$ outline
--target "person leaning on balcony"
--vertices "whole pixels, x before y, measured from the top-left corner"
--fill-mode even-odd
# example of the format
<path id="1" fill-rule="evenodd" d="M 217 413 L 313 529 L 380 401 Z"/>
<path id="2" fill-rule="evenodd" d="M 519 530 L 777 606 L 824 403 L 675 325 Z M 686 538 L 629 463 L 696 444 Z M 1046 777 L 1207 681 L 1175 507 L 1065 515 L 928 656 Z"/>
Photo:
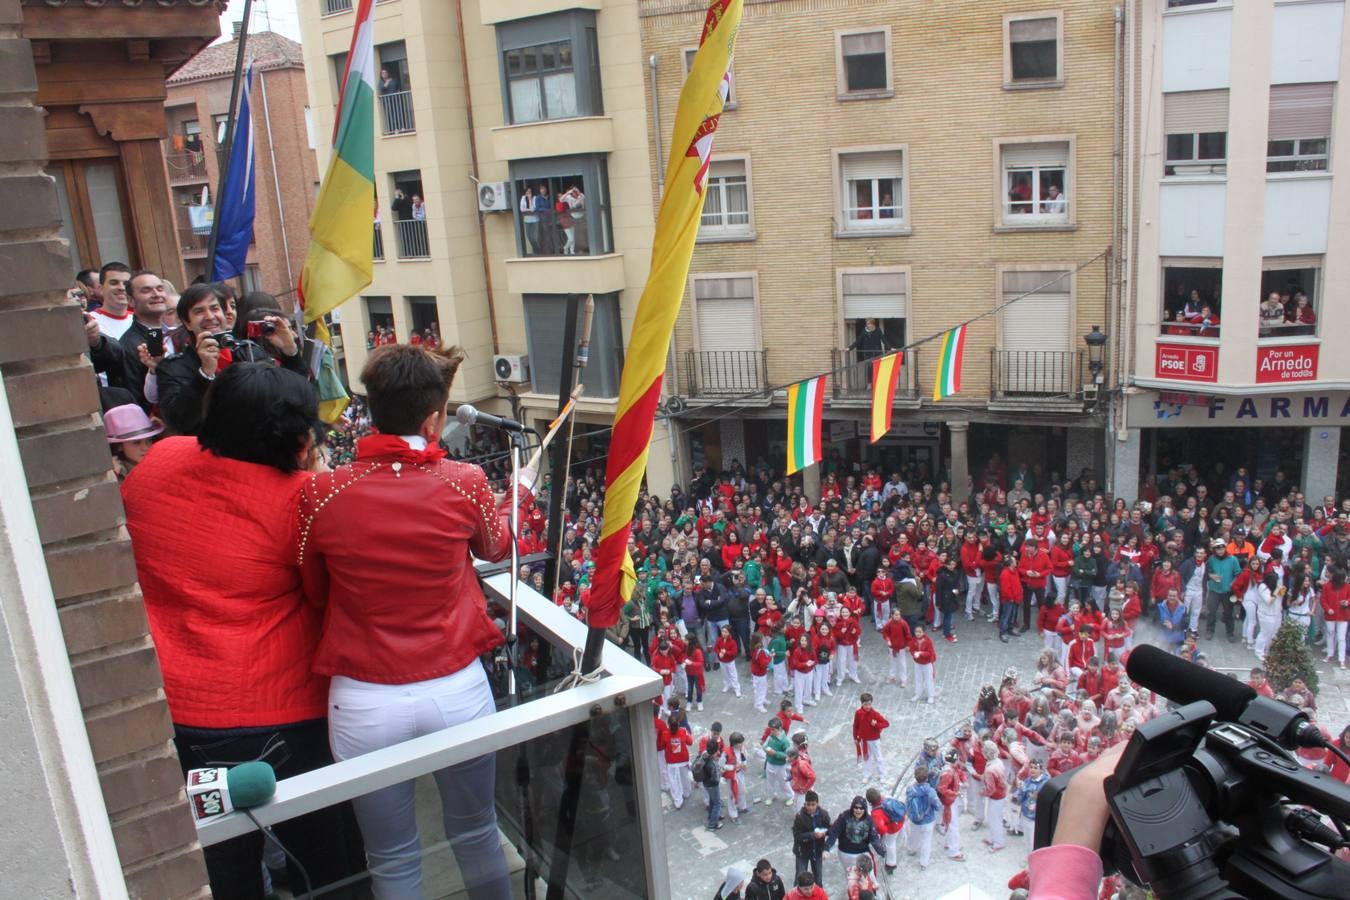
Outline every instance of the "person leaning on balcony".
<path id="1" fill-rule="evenodd" d="M 379 94 L 384 95 L 396 93 L 402 91 L 402 86 L 401 81 L 397 75 L 392 72 L 388 67 L 381 67 L 380 71 Z"/>
<path id="2" fill-rule="evenodd" d="M 1191 321 L 1196 327 L 1195 335 L 1201 337 L 1219 337 L 1220 317 L 1207 302 L 1200 306 L 1199 316 Z"/>
<path id="3" fill-rule="evenodd" d="M 495 501 L 481 467 L 448 460 L 438 440 L 446 423 L 450 386 L 464 355 L 460 349 L 398 344 L 375 349 L 362 371 L 374 433 L 357 441 L 357 461 L 316 477 L 299 492 L 297 548 L 306 594 L 325 611 L 314 672 L 333 677 L 329 693 L 329 734 L 334 755 L 342 761 L 493 714 L 495 705 L 481 657 L 503 643 L 503 633 L 487 614 L 484 596 L 473 569 L 473 557 L 496 562 L 510 554 L 509 500 Z M 491 753 L 433 773 L 441 798 L 445 830 L 472 900 L 511 897 L 512 890 L 497 828 L 494 802 L 495 758 Z M 412 780 L 357 797 L 353 802 L 366 844 L 375 896 L 381 900 L 421 898 L 422 866 Z M 533 503 L 529 489 L 520 489 L 523 504 Z M 526 470 L 520 484 L 531 484 L 534 473 Z"/>
<path id="4" fill-rule="evenodd" d="M 196 437 L 169 437 L 156 443 L 123 481 L 123 500 L 147 616 L 158 659 L 182 770 L 226 766 L 259 759 L 271 765 L 282 779 L 332 764 L 326 717 L 327 678 L 311 671 L 323 612 L 304 597 L 291 531 L 297 492 L 316 464 L 317 394 L 303 376 L 268 364 L 235 363 L 221 372 L 209 390 L 210 403 Z M 364 851 L 349 803 L 276 824 L 277 834 L 319 888 L 363 871 Z M 219 900 L 263 900 L 263 837 L 256 831 L 204 849 L 212 891 Z M 302 875 L 292 866 L 289 884 L 302 884 Z"/>
<path id="5" fill-rule="evenodd" d="M 865 318 L 864 327 L 847 349 L 857 352 L 860 360 L 872 359 L 892 350 L 876 318 Z"/>
<path id="6" fill-rule="evenodd" d="M 519 205 L 529 255 L 538 255 L 540 251 L 539 224 L 539 217 L 535 209 L 535 196 L 532 187 L 526 186 Z"/>
<path id="7" fill-rule="evenodd" d="M 1259 305 L 1260 316 L 1259 331 L 1261 335 L 1268 335 L 1273 333 L 1283 325 L 1286 313 L 1278 292 L 1272 291 L 1268 295 L 1266 300 Z"/>

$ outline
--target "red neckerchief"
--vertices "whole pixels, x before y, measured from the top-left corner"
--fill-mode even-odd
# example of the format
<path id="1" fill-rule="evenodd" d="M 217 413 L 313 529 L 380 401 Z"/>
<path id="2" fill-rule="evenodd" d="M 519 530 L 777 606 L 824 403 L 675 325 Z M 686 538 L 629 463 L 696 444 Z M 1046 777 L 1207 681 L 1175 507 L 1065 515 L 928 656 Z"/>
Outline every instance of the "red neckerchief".
<path id="1" fill-rule="evenodd" d="M 233 360 L 233 353 L 231 349 L 227 348 L 223 348 L 219 350 L 217 370 L 218 372 L 229 366 Z"/>
<path id="2" fill-rule="evenodd" d="M 358 439 L 356 447 L 357 459 L 365 461 L 370 459 L 391 457 L 414 464 L 437 462 L 445 457 L 446 453 L 439 443 L 431 444 L 424 450 L 416 450 L 411 447 L 399 436 L 374 433 Z"/>

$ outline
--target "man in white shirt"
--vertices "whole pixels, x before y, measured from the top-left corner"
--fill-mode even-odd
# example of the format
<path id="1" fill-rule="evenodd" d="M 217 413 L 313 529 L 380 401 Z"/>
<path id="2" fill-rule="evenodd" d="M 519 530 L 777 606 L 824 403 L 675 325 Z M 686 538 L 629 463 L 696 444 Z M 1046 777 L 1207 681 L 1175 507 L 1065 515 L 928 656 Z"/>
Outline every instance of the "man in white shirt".
<path id="1" fill-rule="evenodd" d="M 130 328 L 133 321 L 133 315 L 130 309 L 128 286 L 131 274 L 128 265 L 120 262 L 111 262 L 104 265 L 100 271 L 99 279 L 103 302 L 102 306 L 91 313 L 98 325 L 101 333 L 111 340 L 119 340 Z"/>
<path id="2" fill-rule="evenodd" d="M 1051 214 L 1062 215 L 1066 213 L 1066 200 L 1058 186 L 1050 185 L 1048 189 L 1048 198 L 1042 202 L 1042 211 L 1046 214 Z"/>

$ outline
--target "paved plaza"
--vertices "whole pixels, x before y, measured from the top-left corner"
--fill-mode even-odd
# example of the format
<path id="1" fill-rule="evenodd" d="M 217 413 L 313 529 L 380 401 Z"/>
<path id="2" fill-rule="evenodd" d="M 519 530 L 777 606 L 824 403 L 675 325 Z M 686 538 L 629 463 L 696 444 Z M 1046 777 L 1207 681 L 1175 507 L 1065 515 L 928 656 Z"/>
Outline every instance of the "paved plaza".
<path id="1" fill-rule="evenodd" d="M 911 690 L 886 683 L 886 649 L 869 623 L 864 628 L 859 674 L 863 685 L 849 683 L 804 712 L 822 807 L 834 817 L 869 786 L 879 786 L 888 794 L 902 772 L 907 776 L 924 737 L 937 734 L 945 747 L 956 724 L 969 719 L 980 685 L 998 682 L 1008 666 L 1016 666 L 1028 682 L 1043 642 L 1030 633 L 1005 645 L 998 640 L 996 627 L 982 619 L 958 622 L 958 644 L 937 640 L 939 697 L 933 705 L 911 703 Z M 769 807 L 757 802 L 737 824 L 727 817 L 721 830 L 708 832 L 700 787 L 677 811 L 667 795 L 663 795 L 672 900 L 703 900 L 714 895 L 728 866 L 736 865 L 748 874 L 758 858 L 768 857 L 790 887 L 794 868 L 790 837 L 794 811 L 778 802 Z M 915 860 L 902 852 L 900 866 L 889 880 L 893 898 L 937 898 L 968 885 L 994 898 L 1007 897 L 1007 880 L 1025 865 L 1022 838 L 1009 837 L 1006 848 L 994 854 L 981 842 L 988 831 L 971 831 L 969 814 L 962 816 L 963 862 L 950 861 L 942 852 L 942 836 L 935 833 L 931 866 L 921 873 Z M 704 712 L 690 711 L 697 741 L 715 720 L 724 725 L 724 736 L 739 730 L 747 736 L 747 746 L 756 746 L 768 717 L 753 710 L 748 676 L 742 663 L 743 699 L 721 693 L 721 673 L 709 671 Z M 869 690 L 891 725 L 882 738 L 887 774 L 885 785 L 869 785 L 860 776 L 852 739 L 852 719 L 861 690 Z M 1350 673 L 1323 665 L 1319 703 L 1322 723 L 1335 735 L 1350 718 Z M 1246 672 L 1257 661 L 1243 646 L 1218 639 L 1201 643 L 1215 669 Z M 832 900 L 846 896 L 844 875 L 835 853 L 825 858 L 825 886 Z M 760 759 L 752 757 L 750 791 L 757 800 L 764 796 Z M 769 708 L 775 710 L 779 698 L 770 691 Z M 1154 629 L 1141 625 L 1142 636 L 1147 639 Z M 722 789 L 724 812 L 729 791 Z"/>

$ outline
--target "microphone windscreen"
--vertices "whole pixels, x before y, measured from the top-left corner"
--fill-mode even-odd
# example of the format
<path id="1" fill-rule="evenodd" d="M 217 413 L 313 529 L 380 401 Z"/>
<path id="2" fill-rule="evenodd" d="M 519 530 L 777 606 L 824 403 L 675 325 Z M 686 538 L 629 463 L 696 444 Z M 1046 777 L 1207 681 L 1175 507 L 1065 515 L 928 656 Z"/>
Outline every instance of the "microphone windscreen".
<path id="1" fill-rule="evenodd" d="M 1220 719 L 1236 721 L 1251 701 L 1257 696 L 1255 690 L 1248 685 L 1173 655 L 1151 645 L 1139 645 L 1131 651 L 1126 664 L 1127 674 L 1132 680 L 1180 705 L 1206 700 L 1213 704 Z"/>
<path id="2" fill-rule="evenodd" d="M 240 764 L 229 769 L 226 780 L 231 802 L 235 809 L 248 809 L 264 803 L 274 795 L 276 790 L 276 778 L 274 770 L 267 762 L 252 761 Z"/>
<path id="3" fill-rule="evenodd" d="M 475 423 L 477 416 L 477 412 L 476 408 L 469 404 L 461 404 L 456 411 L 456 419 L 461 425 L 469 426 Z"/>

